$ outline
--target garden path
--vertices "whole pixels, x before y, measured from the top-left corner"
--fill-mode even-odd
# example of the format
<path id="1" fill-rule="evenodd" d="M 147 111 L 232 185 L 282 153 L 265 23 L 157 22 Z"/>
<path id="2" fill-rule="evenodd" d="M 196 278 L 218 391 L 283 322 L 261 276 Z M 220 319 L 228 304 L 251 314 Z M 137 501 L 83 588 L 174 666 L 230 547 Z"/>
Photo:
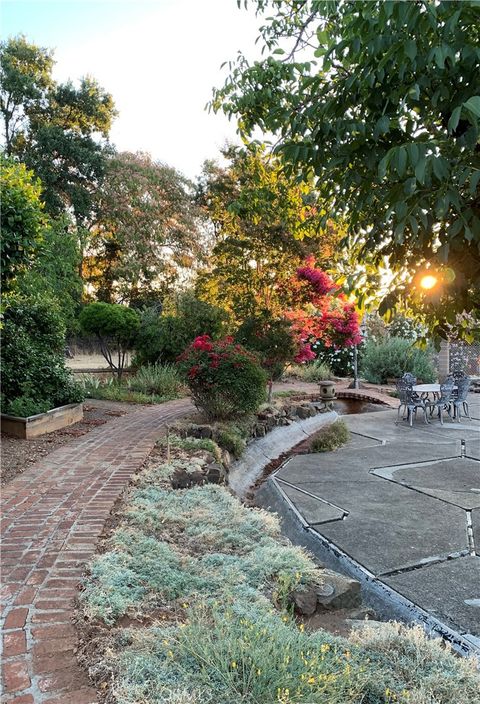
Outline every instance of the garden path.
<path id="1" fill-rule="evenodd" d="M 3 488 L 1 533 L 2 539 L 2 617 L 3 701 L 12 704 L 91 704 L 97 701 L 96 693 L 75 658 L 76 632 L 72 622 L 73 602 L 85 565 L 92 555 L 109 513 L 134 473 L 141 466 L 168 422 L 184 415 L 192 409 L 191 401 L 182 399 L 155 406 L 142 407 L 60 447 L 26 470 Z"/>

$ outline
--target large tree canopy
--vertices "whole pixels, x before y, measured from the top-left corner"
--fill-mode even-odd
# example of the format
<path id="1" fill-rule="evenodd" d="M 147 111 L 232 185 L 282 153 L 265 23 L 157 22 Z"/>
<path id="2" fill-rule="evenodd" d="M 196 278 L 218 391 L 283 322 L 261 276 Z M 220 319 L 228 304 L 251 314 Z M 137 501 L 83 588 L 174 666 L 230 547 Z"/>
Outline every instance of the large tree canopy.
<path id="1" fill-rule="evenodd" d="M 337 228 L 330 222 L 320 228 L 321 213 L 316 206 L 317 195 L 312 187 L 288 177 L 283 173 L 278 159 L 268 158 L 263 149 L 251 146 L 248 150 L 229 146 L 222 155 L 229 160 L 228 166 L 223 167 L 214 162 L 205 163 L 198 191 L 198 202 L 213 225 L 214 245 L 209 261 L 209 269 L 200 276 L 198 288 L 201 295 L 232 313 L 239 321 L 266 311 L 275 315 L 281 314 L 289 304 L 288 282 L 296 268 L 307 254 L 314 253 L 321 262 L 332 259 L 339 237 Z"/>
<path id="2" fill-rule="evenodd" d="M 432 297 L 416 292 L 417 302 L 428 313 L 431 326 L 443 335 L 458 312 L 478 310 L 480 271 L 480 153 L 478 144 L 480 115 L 480 3 L 471 0 L 394 2 L 389 0 L 328 2 L 313 0 L 292 3 L 284 0 L 257 0 L 258 10 L 270 15 L 261 30 L 267 58 L 251 64 L 241 55 L 223 88 L 216 92 L 212 106 L 238 118 L 240 130 L 247 136 L 257 127 L 276 136 L 276 149 L 292 168 L 307 178 L 316 178 L 326 217 L 343 217 L 349 221 L 350 244 L 363 266 L 363 288 L 368 287 L 369 271 L 386 259 L 397 278 L 383 308 L 394 305 L 398 296 L 405 297 L 416 291 L 415 274 L 428 265 L 439 273 L 440 285 Z"/>
<path id="3" fill-rule="evenodd" d="M 105 155 L 109 150 L 106 140 L 115 111 L 112 97 L 107 93 L 90 77 L 82 78 L 77 88 L 70 82 L 59 84 L 52 79 L 53 58 L 51 51 L 28 43 L 24 36 L 18 36 L 0 44 L 0 102 L 6 154 L 17 157 L 36 173 L 42 182 L 42 198 L 49 213 L 55 217 L 71 209 L 79 226 L 88 223 L 91 215 L 94 191 L 104 172 Z"/>
<path id="4" fill-rule="evenodd" d="M 95 288 L 100 299 L 109 302 L 117 300 L 134 304 L 154 298 L 161 301 L 170 286 L 185 270 L 196 266 L 202 255 L 203 247 L 198 218 L 199 212 L 193 201 L 193 189 L 189 181 L 173 168 L 155 161 L 147 154 L 126 152 L 109 159 L 102 187 L 97 194 L 96 221 L 92 231 L 92 253 L 86 261 L 87 277 Z"/>

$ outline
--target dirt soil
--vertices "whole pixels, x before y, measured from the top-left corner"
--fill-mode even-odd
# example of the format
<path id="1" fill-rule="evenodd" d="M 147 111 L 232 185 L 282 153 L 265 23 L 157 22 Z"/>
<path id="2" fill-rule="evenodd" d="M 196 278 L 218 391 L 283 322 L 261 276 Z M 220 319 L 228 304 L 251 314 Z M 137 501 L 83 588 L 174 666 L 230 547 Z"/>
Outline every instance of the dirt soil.
<path id="1" fill-rule="evenodd" d="M 1 483 L 5 484 L 24 471 L 31 465 L 60 446 L 69 442 L 73 439 L 89 432 L 94 428 L 135 409 L 133 409 L 126 404 L 111 402 L 85 401 L 84 406 L 84 416 L 83 420 L 70 426 L 33 439 L 25 440 L 3 433 L 1 435 L 1 468 L 0 473 Z"/>

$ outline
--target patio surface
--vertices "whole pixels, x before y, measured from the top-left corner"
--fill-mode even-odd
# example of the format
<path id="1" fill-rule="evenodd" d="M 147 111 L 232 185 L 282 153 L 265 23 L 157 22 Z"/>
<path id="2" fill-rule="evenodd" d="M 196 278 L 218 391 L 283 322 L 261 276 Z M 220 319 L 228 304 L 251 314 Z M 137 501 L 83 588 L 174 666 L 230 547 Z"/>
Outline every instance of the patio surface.
<path id="1" fill-rule="evenodd" d="M 427 427 L 419 416 L 412 429 L 405 422 L 395 426 L 396 411 L 389 410 L 343 417 L 352 433 L 350 442 L 337 452 L 294 456 L 276 472 L 273 481 L 300 515 L 302 521 L 311 532 L 341 551 L 363 569 L 370 579 L 391 588 L 453 631 L 463 636 L 475 647 L 480 647 L 480 395 L 471 394 L 469 399 L 472 422 L 464 418 L 460 424 L 446 420 L 443 428 L 435 418 Z M 466 442 L 462 458 L 462 440 Z"/>

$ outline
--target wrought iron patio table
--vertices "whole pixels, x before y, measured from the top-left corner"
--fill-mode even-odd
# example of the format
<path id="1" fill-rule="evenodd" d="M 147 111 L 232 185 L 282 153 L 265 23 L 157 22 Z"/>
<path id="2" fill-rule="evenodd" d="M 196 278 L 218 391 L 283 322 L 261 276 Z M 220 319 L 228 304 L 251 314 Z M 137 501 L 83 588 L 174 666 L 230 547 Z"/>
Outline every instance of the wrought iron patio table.
<path id="1" fill-rule="evenodd" d="M 440 397 L 441 389 L 441 384 L 431 383 L 433 384 L 419 384 L 412 387 L 414 392 L 415 392 L 421 396 L 419 397 L 426 401 L 429 397 L 429 394 L 432 394 L 434 400 Z M 430 415 L 434 414 L 433 413 L 433 405 L 430 411 Z M 457 390 L 457 385 L 453 386 L 453 390 Z"/>

